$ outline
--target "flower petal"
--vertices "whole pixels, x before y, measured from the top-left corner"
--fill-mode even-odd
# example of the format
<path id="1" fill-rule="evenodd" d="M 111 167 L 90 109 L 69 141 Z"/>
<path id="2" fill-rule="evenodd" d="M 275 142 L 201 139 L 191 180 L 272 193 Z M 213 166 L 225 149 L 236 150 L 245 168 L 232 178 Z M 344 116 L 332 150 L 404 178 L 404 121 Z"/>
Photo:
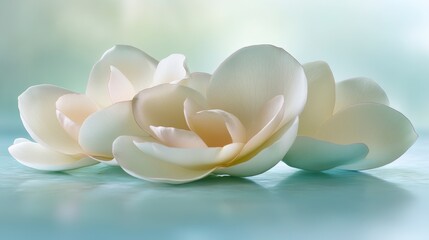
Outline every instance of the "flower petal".
<path id="1" fill-rule="evenodd" d="M 283 117 L 284 109 L 284 97 L 280 95 L 275 97 L 266 103 L 260 114 L 255 122 L 260 130 L 253 136 L 249 134 L 251 138 L 246 144 L 243 149 L 238 158 L 242 159 L 242 157 L 248 154 L 256 149 L 271 137 L 274 133 L 278 131 Z"/>
<path id="2" fill-rule="evenodd" d="M 63 128 L 59 122 L 56 115 L 56 101 L 63 95 L 72 93 L 70 91 L 50 85 L 37 85 L 29 88 L 18 97 L 18 105 L 22 121 L 24 126 L 32 138 L 37 142 L 55 150 L 67 154 L 75 154 L 83 152 L 77 143 Z"/>
<path id="3" fill-rule="evenodd" d="M 121 136 L 114 141 L 113 148 L 114 155 L 119 164 L 126 172 L 135 177 L 149 181 L 171 183 L 179 184 L 197 180 L 206 176 L 211 173 L 214 169 L 205 169 L 199 170 L 182 167 L 161 160 L 141 151 L 134 143 L 134 141 L 142 141 L 138 138 L 125 136 Z"/>
<path id="4" fill-rule="evenodd" d="M 365 144 L 359 143 L 344 145 L 336 144 L 329 142 L 308 137 L 304 137 L 298 136 L 291 148 L 287 153 L 283 160 L 289 166 L 311 171 L 322 171 L 337 167 L 342 165 L 347 164 L 363 159 L 367 156 L 369 150 Z"/>
<path id="5" fill-rule="evenodd" d="M 116 67 L 112 66 L 110 66 L 110 72 L 111 70 L 110 79 L 108 85 L 110 97 L 113 103 L 124 101 L 130 101 L 135 96 L 136 92 L 133 85 L 131 83 L 124 74 L 119 71 Z"/>
<path id="6" fill-rule="evenodd" d="M 123 135 L 144 136 L 149 135 L 137 125 L 133 117 L 131 100 L 127 102 L 120 102 L 99 111 L 89 116 L 82 125 L 79 137 L 79 143 L 86 152 L 97 157 L 112 158 L 112 145 L 114 140 L 119 136 Z"/>
<path id="7" fill-rule="evenodd" d="M 335 113 L 341 110 L 356 104 L 365 103 L 377 103 L 389 106 L 389 101 L 387 96 L 383 89 L 374 81 L 370 79 L 364 78 L 355 78 L 351 79 L 345 80 L 336 84 L 336 96 Z"/>
<path id="8" fill-rule="evenodd" d="M 186 120 L 190 129 L 200 136 L 203 141 L 210 147 L 217 147 L 224 146 L 233 142 L 238 142 L 242 143 L 246 142 L 246 130 L 238 118 L 231 114 L 222 110 L 218 109 L 196 111 L 194 110 L 199 108 L 191 105 L 196 105 L 189 99 L 187 99 L 184 104 Z"/>
<path id="9" fill-rule="evenodd" d="M 183 79 L 188 77 L 188 73 L 189 71 L 185 62 L 185 56 L 181 54 L 171 54 L 171 55 L 163 59 L 159 62 L 154 75 L 154 81 L 152 85 L 153 86 L 165 83 L 169 83 Z"/>
<path id="10" fill-rule="evenodd" d="M 65 94 L 59 98 L 56 102 L 56 110 L 57 118 L 64 130 L 77 141 L 81 125 L 88 116 L 98 110 L 98 108 L 94 102 L 89 98 L 85 95 L 81 94 Z"/>
<path id="11" fill-rule="evenodd" d="M 203 140 L 195 133 L 191 131 L 186 130 L 159 126 L 161 127 L 149 126 L 157 139 L 164 144 L 171 147 L 191 148 L 200 147 L 207 147 Z"/>
<path id="12" fill-rule="evenodd" d="M 363 143 L 368 146 L 369 152 L 365 159 L 340 167 L 345 169 L 358 170 L 368 169 L 382 166 L 393 161 L 402 155 L 415 141 L 417 136 L 412 125 L 408 119 L 399 112 L 385 105 L 373 103 L 365 103 L 352 106 L 336 113 L 332 118 L 322 125 L 315 137 L 338 144 L 346 144 Z"/>
<path id="13" fill-rule="evenodd" d="M 89 158 L 85 157 L 81 155 L 69 155 L 60 153 L 47 148 L 37 143 L 32 142 L 28 141 L 15 141 L 14 145 L 10 146 L 8 150 L 11 155 L 19 162 L 24 165 L 32 168 L 40 170 L 53 171 L 60 171 L 73 169 L 93 165 L 98 163 L 98 162 Z"/>
<path id="14" fill-rule="evenodd" d="M 284 117 L 285 123 L 295 118 L 303 109 L 306 101 L 307 93 L 307 81 L 302 66 L 292 56 L 282 49 L 269 45 L 257 45 L 240 49 L 225 60 L 214 73 L 207 90 L 207 97 L 210 108 L 222 109 L 238 117 L 243 124 L 248 130 L 252 125 L 253 121 L 261 111 L 265 103 L 278 95 L 284 96 L 285 112 Z"/>
<path id="15" fill-rule="evenodd" d="M 276 165 L 283 157 L 287 152 L 293 143 L 297 135 L 298 127 L 298 117 L 293 121 L 292 121 L 287 125 L 283 127 L 274 135 L 266 142 L 256 150 L 242 159 L 234 162 L 242 162 L 239 164 L 235 165 L 225 168 L 216 169 L 215 173 L 222 174 L 228 174 L 232 176 L 246 177 L 256 175 L 264 172 L 270 169 Z"/>
<path id="16" fill-rule="evenodd" d="M 311 135 L 315 133 L 320 125 L 331 117 L 333 113 L 335 102 L 335 81 L 330 68 L 325 62 L 319 61 L 308 63 L 303 65 L 308 82 L 308 95 L 307 102 L 303 111 L 300 116 L 299 131 L 299 135 Z"/>
<path id="17" fill-rule="evenodd" d="M 182 167 L 194 169 L 205 169 L 212 168 L 232 160 L 240 151 L 244 144 L 240 143 L 234 143 L 220 147 L 211 148 L 213 147 L 191 148 L 169 147 L 156 142 L 146 141 L 134 141 L 135 146 L 146 154 L 162 161 L 177 165 Z"/>
<path id="18" fill-rule="evenodd" d="M 148 132 L 151 132 L 150 126 L 162 126 L 188 130 L 188 128 L 184 114 L 184 103 L 187 98 L 192 99 L 200 105 L 205 105 L 203 96 L 194 90 L 180 85 L 172 84 L 163 84 L 141 91 L 133 100 L 133 111 L 135 119 L 139 126 Z"/>
<path id="19" fill-rule="evenodd" d="M 207 73 L 197 72 L 193 72 L 195 73 L 191 73 L 189 77 L 181 80 L 176 83 L 193 89 L 197 91 L 203 95 L 204 96 L 206 96 L 207 87 L 208 87 L 210 81 L 211 75 Z"/>
<path id="20" fill-rule="evenodd" d="M 111 66 L 112 66 L 119 70 L 128 80 L 133 86 L 136 92 L 148 87 L 153 83 L 153 78 L 157 63 L 157 61 L 139 49 L 130 46 L 122 45 L 117 45 L 104 53 L 100 60 L 96 63 L 91 71 L 86 93 L 101 107 L 106 107 L 112 104 L 109 88 L 109 84 L 111 73 Z"/>

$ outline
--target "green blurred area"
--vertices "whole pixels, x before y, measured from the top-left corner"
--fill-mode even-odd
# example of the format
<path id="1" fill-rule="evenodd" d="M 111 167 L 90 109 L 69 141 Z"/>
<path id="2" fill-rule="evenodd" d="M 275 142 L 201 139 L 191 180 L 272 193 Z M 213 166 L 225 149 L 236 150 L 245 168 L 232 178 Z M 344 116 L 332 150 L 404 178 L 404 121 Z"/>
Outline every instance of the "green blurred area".
<path id="1" fill-rule="evenodd" d="M 323 60 L 329 63 L 337 80 L 360 76 L 372 77 L 385 89 L 391 100 L 392 106 L 407 115 L 418 129 L 429 129 L 429 23 L 429 2 L 421 0 L 379 1 L 361 0 L 343 1 L 270 1 L 220 0 L 216 1 L 194 0 L 128 0 L 120 1 L 106 0 L 86 1 L 23 0 L 19 1 L 0 1 L 0 129 L 22 130 L 17 107 L 17 96 L 31 85 L 48 83 L 83 93 L 91 67 L 105 51 L 116 44 L 128 44 L 138 47 L 159 60 L 174 52 L 186 54 L 191 71 L 204 71 L 211 72 L 231 53 L 244 46 L 262 43 L 274 44 L 287 50 L 302 63 L 318 60 Z"/>

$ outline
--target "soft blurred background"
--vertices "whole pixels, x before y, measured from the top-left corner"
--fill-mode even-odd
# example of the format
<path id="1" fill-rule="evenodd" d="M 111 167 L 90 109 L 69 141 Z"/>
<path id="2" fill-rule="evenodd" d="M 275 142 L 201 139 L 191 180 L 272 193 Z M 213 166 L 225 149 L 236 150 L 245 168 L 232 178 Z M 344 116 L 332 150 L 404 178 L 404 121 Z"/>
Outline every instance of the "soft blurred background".
<path id="1" fill-rule="evenodd" d="M 428 179 L 429 165 L 429 135 L 422 133 L 429 128 L 429 0 L 353 0 L 349 1 L 285 0 L 92 0 L 20 0 L 14 1 L 0 0 L 0 239 L 131 239 L 348 239 L 355 240 L 370 239 L 427 240 L 429 235 Z M 363 172 L 332 172 L 312 174 L 287 167 L 281 164 L 261 175 L 245 179 L 226 177 L 212 177 L 190 184 L 175 186 L 149 183 L 129 176 L 120 169 L 100 164 L 89 168 L 57 173 L 45 173 L 21 166 L 5 151 L 15 137 L 25 136 L 17 107 L 17 96 L 31 85 L 47 83 L 84 93 L 88 76 L 92 66 L 106 50 L 117 44 L 132 44 L 160 60 L 172 53 L 185 53 L 191 71 L 213 72 L 222 60 L 241 47 L 261 43 L 273 44 L 286 49 L 302 63 L 318 60 L 329 62 L 337 81 L 358 76 L 372 77 L 386 90 L 393 106 L 411 119 L 421 136 L 417 143 L 404 155 L 393 163 L 380 168 Z"/>
<path id="2" fill-rule="evenodd" d="M 218 0 L 214 1 L 194 0 L 117 0 L 76 1 L 54 0 L 33 0 L 7 1 L 1 0 L 0 8 L 0 130 L 7 131 L 23 130 L 17 108 L 17 96 L 31 85 L 49 83 L 80 92 L 85 90 L 87 78 L 92 66 L 105 51 L 117 43 L 133 45 L 160 59 L 172 53 L 184 53 L 191 70 L 212 72 L 224 58 L 243 46 L 262 43 L 277 45 L 287 50 L 302 63 L 317 60 L 324 60 L 330 64 L 337 81 L 352 77 L 363 76 L 375 79 L 386 91 L 391 100 L 392 106 L 407 115 L 419 130 L 429 129 L 429 2 L 424 0 L 362 0 L 340 1 L 293 0 L 279 1 Z"/>

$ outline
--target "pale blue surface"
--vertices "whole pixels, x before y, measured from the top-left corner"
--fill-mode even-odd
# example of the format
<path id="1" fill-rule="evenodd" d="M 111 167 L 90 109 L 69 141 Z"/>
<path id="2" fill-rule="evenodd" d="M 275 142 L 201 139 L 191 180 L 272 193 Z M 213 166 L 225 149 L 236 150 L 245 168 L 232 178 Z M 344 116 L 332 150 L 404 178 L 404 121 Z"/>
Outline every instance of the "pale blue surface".
<path id="1" fill-rule="evenodd" d="M 195 183 L 180 185 L 155 184 L 133 178 L 118 168 L 100 165 L 64 173 L 46 173 L 33 170 L 18 164 L 5 151 L 15 134 L 0 136 L 0 239 L 195 239 L 405 239 L 429 239 L 429 153 L 428 149 L 429 135 L 423 135 L 413 147 L 402 158 L 390 165 L 363 173 L 338 171 L 314 174 L 296 170 L 280 165 L 264 174 L 247 179 L 224 177 L 212 177 Z"/>

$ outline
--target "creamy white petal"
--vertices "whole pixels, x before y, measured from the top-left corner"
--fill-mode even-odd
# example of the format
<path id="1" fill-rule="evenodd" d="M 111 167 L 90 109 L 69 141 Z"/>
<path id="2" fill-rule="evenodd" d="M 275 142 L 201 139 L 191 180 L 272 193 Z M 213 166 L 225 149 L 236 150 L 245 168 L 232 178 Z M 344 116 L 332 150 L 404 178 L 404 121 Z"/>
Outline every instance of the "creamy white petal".
<path id="1" fill-rule="evenodd" d="M 205 169 L 212 168 L 230 161 L 239 153 L 244 144 L 240 143 L 234 143 L 221 147 L 217 147 L 213 148 L 211 147 L 191 148 L 169 147 L 159 143 L 149 141 L 145 142 L 135 141 L 134 143 L 136 147 L 146 154 L 151 156 L 161 161 L 177 165 L 182 167 L 194 169 Z"/>
<path id="2" fill-rule="evenodd" d="M 137 125 L 133 117 L 131 100 L 127 102 L 120 102 L 99 111 L 89 116 L 82 125 L 79 137 L 79 143 L 86 152 L 97 157 L 112 158 L 112 142 L 119 136 L 123 135 L 144 136 L 149 135 Z"/>
<path id="3" fill-rule="evenodd" d="M 266 142 L 256 150 L 252 153 L 246 156 L 242 159 L 234 162 L 240 162 L 242 163 L 225 168 L 221 168 L 215 171 L 215 173 L 222 174 L 228 174 L 234 176 L 244 177 L 256 175 L 264 172 L 270 169 L 276 165 L 282 159 L 289 149 L 293 143 L 297 135 L 298 129 L 298 118 L 297 118 L 289 124 L 283 127 Z"/>
<path id="4" fill-rule="evenodd" d="M 352 106 L 337 113 L 321 127 L 319 131 L 314 137 L 325 140 L 338 144 L 346 144 L 363 143 L 368 147 L 369 152 L 365 159 L 342 167 L 340 168 L 355 170 L 360 170 L 373 168 L 382 166 L 391 162 L 399 157 L 415 142 L 417 135 L 410 121 L 403 115 L 399 112 L 385 105 L 372 103 L 365 103 Z"/>
<path id="5" fill-rule="evenodd" d="M 129 81 L 137 92 L 152 85 L 153 83 L 153 78 L 157 64 L 157 61 L 139 49 L 130 46 L 122 45 L 117 45 L 104 53 L 100 60 L 95 64 L 90 74 L 86 94 L 94 99 L 100 107 L 106 107 L 112 104 L 112 102 L 109 88 L 109 84 L 111 73 L 111 66 L 113 66 L 121 72 Z"/>
<path id="6" fill-rule="evenodd" d="M 200 147 L 202 148 L 207 146 L 201 138 L 195 133 L 191 131 L 180 129 L 173 128 L 169 127 L 160 127 L 150 126 L 151 131 L 157 139 L 164 144 L 171 147 L 192 148 Z"/>
<path id="7" fill-rule="evenodd" d="M 113 152 L 115 157 L 119 164 L 126 172 L 135 177 L 149 181 L 170 183 L 175 184 L 184 183 L 194 181 L 202 178 L 211 173 L 215 169 L 203 169 L 199 170 L 182 167 L 159 159 L 141 151 L 134 143 L 134 141 L 141 141 L 142 139 L 125 136 L 121 136 L 115 140 L 113 147 Z"/>
<path id="8" fill-rule="evenodd" d="M 248 154 L 256 149 L 271 137 L 282 126 L 280 125 L 283 118 L 284 108 L 284 97 L 280 95 L 275 97 L 266 103 L 260 114 L 255 122 L 258 123 L 257 127 L 262 129 L 251 137 L 246 144 L 243 149 L 238 158 L 240 158 Z"/>
<path id="9" fill-rule="evenodd" d="M 364 143 L 347 144 L 345 145 L 333 143 L 309 137 L 303 137 L 299 136 L 287 153 L 283 160 L 289 166 L 311 171 L 323 171 L 364 159 L 368 153 L 368 148 Z"/>
<path id="10" fill-rule="evenodd" d="M 99 109 L 94 102 L 89 98 L 85 95 L 81 94 L 67 94 L 60 97 L 56 102 L 56 112 L 57 118 L 64 130 L 77 141 L 81 125 L 86 118 L 91 114 L 97 111 Z"/>
<path id="11" fill-rule="evenodd" d="M 307 81 L 302 66 L 292 56 L 282 49 L 269 45 L 257 45 L 240 49 L 225 60 L 214 73 L 207 89 L 207 98 L 210 108 L 222 109 L 238 117 L 245 127 L 249 128 L 262 109 L 265 103 L 278 95 L 284 96 L 285 112 L 285 122 L 288 122 L 296 117 L 303 109 L 306 101 L 307 93 Z"/>
<path id="12" fill-rule="evenodd" d="M 238 118 L 231 114 L 222 110 L 218 109 L 213 109 L 211 110 L 203 110 L 186 116 L 187 121 L 189 126 L 191 130 L 198 134 L 204 141 L 208 146 L 213 147 L 218 147 L 226 145 L 235 142 L 243 143 L 246 142 L 246 131 L 244 127 Z M 189 114 L 189 111 L 185 110 L 185 114 Z M 185 107 L 187 105 L 185 102 Z"/>
<path id="13" fill-rule="evenodd" d="M 16 138 L 13 143 L 13 144 L 17 144 L 25 142 L 33 142 L 25 138 Z"/>
<path id="14" fill-rule="evenodd" d="M 341 110 L 356 104 L 363 103 L 377 103 L 385 105 L 389 105 L 389 101 L 387 96 L 383 89 L 374 81 L 370 79 L 366 78 L 354 78 L 345 80 L 336 84 L 336 96 L 335 113 Z"/>
<path id="15" fill-rule="evenodd" d="M 23 124 L 30 135 L 35 141 L 55 150 L 67 154 L 75 154 L 83 152 L 77 143 L 63 128 L 57 118 L 56 111 L 56 102 L 61 96 L 72 93 L 70 91 L 50 85 L 37 85 L 29 88 L 18 97 L 18 106 Z"/>
<path id="16" fill-rule="evenodd" d="M 136 93 L 136 91 L 131 83 L 124 74 L 119 71 L 116 67 L 112 66 L 110 66 L 110 72 L 111 70 L 110 79 L 108 85 L 110 97 L 113 103 L 132 100 Z"/>
<path id="17" fill-rule="evenodd" d="M 169 83 L 183 79 L 188 77 L 188 73 L 189 71 L 186 64 L 185 60 L 185 56 L 181 54 L 171 54 L 171 55 L 163 59 L 159 62 L 154 75 L 154 81 L 152 86 L 165 83 Z"/>
<path id="18" fill-rule="evenodd" d="M 159 126 L 170 127 L 187 130 L 188 128 L 184 114 L 184 103 L 187 98 L 191 99 L 203 106 L 205 105 L 203 96 L 194 90 L 180 85 L 172 84 L 163 84 L 141 91 L 133 100 L 133 111 L 135 119 L 139 126 L 149 132 L 151 132 L 150 126 Z"/>
<path id="19" fill-rule="evenodd" d="M 208 87 L 210 81 L 211 75 L 207 73 L 197 72 L 193 72 L 195 73 L 191 73 L 189 77 L 181 80 L 176 83 L 193 89 L 197 91 L 203 95 L 204 96 L 206 96 L 207 87 Z"/>
<path id="20" fill-rule="evenodd" d="M 303 111 L 300 116 L 299 131 L 299 135 L 310 135 L 314 134 L 320 125 L 331 117 L 333 113 L 335 102 L 335 81 L 332 72 L 327 63 L 320 61 L 304 64 L 303 66 L 308 82 L 308 95 L 307 102 Z"/>
<path id="21" fill-rule="evenodd" d="M 9 152 L 17 161 L 26 166 L 36 169 L 40 170 L 53 171 L 60 171 L 73 169 L 93 165 L 98 163 L 98 162 L 82 155 L 69 155 L 58 152 L 45 147 L 37 143 L 32 142 L 28 141 L 17 141 L 19 142 L 9 147 Z"/>

